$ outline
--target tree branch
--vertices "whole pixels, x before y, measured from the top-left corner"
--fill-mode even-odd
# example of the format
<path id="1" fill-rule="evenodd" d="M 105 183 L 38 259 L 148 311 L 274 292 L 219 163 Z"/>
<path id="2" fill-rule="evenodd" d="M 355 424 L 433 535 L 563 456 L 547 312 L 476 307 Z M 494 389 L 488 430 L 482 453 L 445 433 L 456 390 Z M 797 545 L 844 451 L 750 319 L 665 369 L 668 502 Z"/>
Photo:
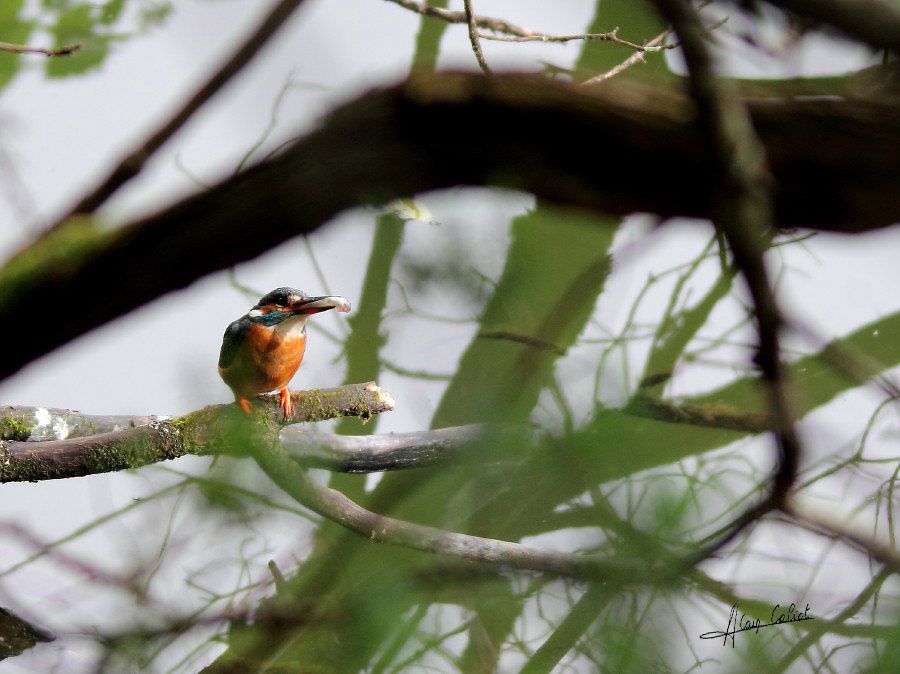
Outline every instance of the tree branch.
<path id="1" fill-rule="evenodd" d="M 137 147 L 124 157 L 100 185 L 82 199 L 42 236 L 60 227 L 69 218 L 75 215 L 93 212 L 121 187 L 140 173 L 146 163 L 157 150 L 184 125 L 197 110 L 220 90 L 235 75 L 246 66 L 304 0 L 280 0 L 249 37 L 187 101 L 179 110 Z"/>
<path id="2" fill-rule="evenodd" d="M 238 452 L 235 446 L 250 433 L 273 435 L 283 425 L 316 421 L 343 416 L 354 416 L 364 419 L 394 409 L 394 400 L 373 382 L 333 388 L 293 392 L 294 412 L 290 419 L 283 419 L 278 396 L 270 395 L 253 399 L 254 411 L 252 417 L 247 417 L 233 405 L 213 405 L 177 418 L 152 420 L 145 425 L 85 436 L 36 442 L 0 441 L 0 482 L 37 481 L 75 477 L 134 468 L 190 454 L 201 455 Z M 22 433 L 32 434 L 34 429 L 27 426 L 28 416 L 22 416 L 16 422 L 24 427 Z M 64 414 L 58 418 L 63 421 L 70 416 Z"/>
<path id="3" fill-rule="evenodd" d="M 866 554 L 879 562 L 893 573 L 900 573 L 900 558 L 896 550 L 860 533 L 853 531 L 844 524 L 837 522 L 833 519 L 791 500 L 782 505 L 781 509 L 784 514 L 797 522 L 809 525 L 820 534 L 837 538 Z"/>
<path id="4" fill-rule="evenodd" d="M 329 434 L 292 426 L 283 430 L 280 435 L 281 444 L 291 456 L 302 464 L 348 473 L 363 473 L 387 471 L 432 465 L 436 463 L 449 464 L 467 460 L 494 461 L 510 453 L 504 450 L 514 444 L 517 449 L 531 440 L 531 432 L 524 428 L 474 424 L 428 431 L 359 436 Z"/>
<path id="5" fill-rule="evenodd" d="M 230 406 L 214 406 L 176 419 L 163 416 L 89 415 L 66 409 L 9 406 L 0 409 L 0 439 L 13 441 L 0 446 L 10 461 L 5 472 L 0 471 L 0 481 L 9 481 L 19 474 L 20 479 L 51 479 L 43 474 L 64 477 L 127 469 L 188 454 L 218 453 L 207 441 L 189 451 L 180 439 L 185 425 L 197 418 L 205 424 L 216 423 L 205 416 L 211 409 L 226 413 Z M 534 441 L 530 428 L 501 425 L 474 424 L 419 432 L 357 436 L 324 433 L 291 425 L 280 431 L 281 445 L 301 464 L 346 473 L 372 473 L 467 461 L 491 462 L 522 455 L 522 447 Z M 365 384 L 293 394 L 297 411 L 290 420 L 281 420 L 279 401 L 272 395 L 256 399 L 257 406 L 274 425 L 294 424 L 339 416 L 364 418 L 391 409 L 394 403 L 384 391 Z M 755 433 L 771 429 L 771 421 L 767 415 L 740 412 L 724 405 L 681 405 L 653 399 L 641 399 L 622 410 L 629 414 L 678 423 L 734 429 Z M 144 459 L 135 458 L 132 445 L 140 445 L 148 450 Z M 25 464 L 34 460 L 42 464 L 34 478 Z M 107 467 L 99 471 L 91 469 L 100 465 L 101 456 Z M 168 440 L 177 431 L 174 445 Z"/>
<path id="6" fill-rule="evenodd" d="M 0 273 L 0 324 L 12 324 L 45 297 L 105 297 L 103 303 L 63 303 L 55 309 L 58 329 L 50 331 L 11 331 L 6 335 L 7 355 L 0 364 L 0 379 L 56 347 L 171 290 L 181 288 L 204 275 L 254 257 L 296 234 L 308 232 L 348 208 L 456 185 L 497 185 L 525 190 L 552 201 L 619 214 L 646 210 L 664 215 L 708 216 L 714 164 L 702 141 L 685 100 L 670 93 L 617 82 L 597 92 L 523 76 L 444 75 L 432 78 L 413 78 L 399 86 L 368 94 L 333 113 L 321 128 L 283 153 L 151 216 L 112 231 L 76 219 L 17 256 Z M 776 203 L 781 224 L 857 231 L 877 228 L 900 220 L 900 193 L 893 178 L 900 172 L 900 120 L 893 106 L 869 101 L 785 102 L 750 105 L 778 184 Z M 830 143 L 809 143 L 810 127 L 828 134 Z M 133 274 L 135 268 L 155 269 L 155 274 Z M 247 222 L 253 222 L 254 236 L 246 236 Z"/>
<path id="7" fill-rule="evenodd" d="M 465 11 L 469 37 L 472 48 L 480 68 L 487 75 L 493 74 L 487 63 L 483 55 L 479 40 L 479 33 L 477 29 L 477 24 L 472 6 L 472 0 L 463 0 Z"/>
<path id="8" fill-rule="evenodd" d="M 592 557 L 532 548 L 516 543 L 457 533 L 405 521 L 377 514 L 363 508 L 339 492 L 310 481 L 305 472 L 278 443 L 264 443 L 257 438 L 249 446 L 249 451 L 262 469 L 278 486 L 298 502 L 318 514 L 375 542 L 382 542 L 502 568 L 547 572 L 557 575 L 581 578 L 608 578 L 614 576 L 623 580 L 647 579 L 643 570 L 635 569 L 629 565 L 621 566 Z"/>
<path id="9" fill-rule="evenodd" d="M 848 35 L 872 46 L 900 50 L 900 6 L 893 0 L 766 0 L 771 4 L 799 15 L 836 28 Z"/>
<path id="10" fill-rule="evenodd" d="M 749 433 L 760 433 L 772 430 L 773 422 L 770 414 L 740 410 L 725 404 L 703 404 L 677 403 L 659 399 L 646 395 L 637 395 L 623 409 L 627 414 L 670 422 L 741 431 Z"/>
<path id="11" fill-rule="evenodd" d="M 742 529 L 768 510 L 782 505 L 795 481 L 801 453 L 800 441 L 796 434 L 780 354 L 779 333 L 782 321 L 764 263 L 763 256 L 774 228 L 772 186 L 765 149 L 757 136 L 748 109 L 738 98 L 736 89 L 732 84 L 717 77 L 706 45 L 704 28 L 688 0 L 656 0 L 657 5 L 678 36 L 689 73 L 689 88 L 698 110 L 698 121 L 705 134 L 705 141 L 718 168 L 713 186 L 712 214 L 714 223 L 723 233 L 730 245 L 734 263 L 748 285 L 755 312 L 759 342 L 756 359 L 768 389 L 770 415 L 778 449 L 778 459 L 767 500 L 747 510 L 734 521 L 727 533 L 691 557 L 688 563 L 694 565 L 734 539 Z"/>
<path id="12" fill-rule="evenodd" d="M 161 418 L 155 415 L 144 416 L 120 415 L 90 415 L 68 409 L 22 406 L 1 406 L 0 411 L 0 440 L 31 441 L 57 440 L 76 437 L 82 437 L 126 429 L 149 424 Z"/>
<path id="13" fill-rule="evenodd" d="M 660 48 L 657 44 L 639 44 L 618 37 L 618 29 L 603 33 L 588 33 L 565 35 L 556 35 L 533 30 L 516 25 L 504 19 L 483 16 L 465 11 L 455 11 L 431 6 L 411 0 L 387 0 L 418 14 L 450 23 L 471 24 L 470 33 L 477 28 L 488 30 L 494 33 L 483 33 L 476 30 L 477 37 L 488 40 L 522 42 L 535 41 L 549 43 L 562 43 L 578 40 L 592 40 L 607 41 L 626 46 L 639 52 L 656 51 Z"/>

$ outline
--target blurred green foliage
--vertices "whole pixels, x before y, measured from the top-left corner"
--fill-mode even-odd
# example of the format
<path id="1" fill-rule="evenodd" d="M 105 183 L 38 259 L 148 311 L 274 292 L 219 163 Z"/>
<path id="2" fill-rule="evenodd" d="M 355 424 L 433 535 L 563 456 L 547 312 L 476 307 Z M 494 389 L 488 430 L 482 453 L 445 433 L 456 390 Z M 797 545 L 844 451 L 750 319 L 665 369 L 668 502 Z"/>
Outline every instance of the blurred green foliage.
<path id="1" fill-rule="evenodd" d="M 82 74 L 87 71 L 99 67 L 108 54 L 110 42 L 115 38 L 111 35 L 100 33 L 96 29 L 103 26 L 100 20 L 101 13 L 91 4 L 84 3 L 72 5 L 60 11 L 50 31 L 53 37 L 53 46 L 57 48 L 76 43 L 81 43 L 83 47 L 70 58 L 52 58 L 47 60 L 46 69 L 48 77 L 62 77 Z"/>
<path id="2" fill-rule="evenodd" d="M 56 78 L 79 76 L 101 67 L 115 43 L 124 41 L 162 23 L 174 8 L 170 0 L 107 0 L 100 2 L 65 0 L 4 0 L 0 5 L 0 40 L 11 44 L 32 46 L 40 40 L 36 36 L 44 34 L 50 38 L 50 46 L 57 48 L 78 44 L 82 47 L 71 55 L 51 57 L 40 55 L 25 55 L 0 51 L 0 90 L 10 83 L 24 65 L 26 59 L 36 62 L 42 61 L 47 77 Z"/>
<path id="3" fill-rule="evenodd" d="M 579 554 L 598 553 L 643 570 L 667 555 L 690 554 L 757 496 L 767 474 L 741 453 L 754 436 L 748 431 L 652 418 L 640 412 L 646 399 L 671 404 L 665 393 L 679 366 L 701 361 L 715 349 L 735 346 L 729 335 L 751 319 L 745 315 L 718 336 L 704 335 L 718 306 L 733 298 L 735 274 L 714 239 L 688 263 L 655 273 L 629 307 L 626 327 L 599 340 L 582 374 L 597 381 L 587 413 L 572 410 L 558 376 L 565 358 L 589 342 L 584 335 L 604 322 L 596 307 L 607 298 L 613 243 L 621 228 L 620 221 L 540 203 L 509 223 L 510 240 L 501 272 L 484 299 L 470 292 L 479 320 L 431 421 L 433 428 L 477 422 L 514 423 L 537 431 L 535 443 L 508 436 L 505 446 L 484 447 L 491 460 L 388 474 L 369 490 L 363 476 L 332 475 L 329 484 L 375 512 L 454 531 L 548 547 L 577 542 Z M 292 567 L 277 571 L 273 594 L 233 620 L 214 643 L 224 648 L 209 666 L 209 672 L 279 671 L 294 672 L 511 671 L 665 671 L 700 667 L 773 669 L 810 627 L 766 631 L 711 659 L 698 653 L 696 627 L 683 614 L 701 615 L 710 630 L 738 598 L 747 614 L 763 618 L 782 595 L 740 596 L 699 571 L 660 585 L 575 581 L 496 571 L 370 541 L 327 520 L 319 524 L 310 551 Z M 164 18 L 172 5 L 158 2 L 43 0 L 40 19 L 27 19 L 24 0 L 0 5 L 0 27 L 8 39 L 25 41 L 36 28 L 49 33 L 57 46 L 76 41 L 86 45 L 75 57 L 47 61 L 48 77 L 78 75 L 101 66 L 116 41 L 131 35 L 123 26 L 133 5 L 138 30 Z M 801 418 L 900 361 L 900 313 L 866 324 L 820 352 L 794 357 L 789 366 L 796 411 Z M 345 341 L 346 382 L 376 379 L 384 366 L 381 350 L 391 337 L 383 322 L 407 225 L 395 212 L 377 215 L 363 289 Z M 287 511 L 293 508 L 238 484 L 244 475 L 237 462 L 222 458 L 205 478 L 184 476 L 183 487 L 196 487 L 208 512 L 252 522 L 256 508 Z M 624 37 L 637 41 L 652 39 L 664 28 L 648 0 L 597 0 L 588 33 L 620 28 Z M 764 390 L 752 365 L 713 390 L 680 399 L 710 413 L 764 413 Z M 632 55 L 628 48 L 592 40 L 584 43 L 575 66 L 576 80 L 603 73 Z M 170 642 L 151 632 L 111 642 L 125 668 L 145 669 Z M 433 71 L 447 24 L 423 18 L 411 67 Z M 451 282 L 468 261 L 461 258 L 431 271 L 426 263 L 416 267 L 415 289 Z M 666 308 L 648 325 L 636 318 L 642 297 L 663 279 L 670 284 Z M 642 66 L 626 71 L 626 77 L 672 79 L 663 53 L 650 53 Z M 893 671 L 900 641 L 894 635 L 876 655 L 873 671 Z M 861 355 L 865 371 L 851 373 L 835 364 L 835 351 Z M 611 406 L 600 392 L 600 383 L 620 379 L 625 401 Z M 14 76 L 20 57 L 0 54 L 0 87 Z M 340 434 L 372 433 L 377 425 L 346 420 L 337 425 Z M 727 369 L 746 365 L 732 354 Z M 715 271 L 701 283 L 698 269 Z M 236 448 L 253 438 L 233 437 Z"/>
<path id="4" fill-rule="evenodd" d="M 660 400 L 679 363 L 702 359 L 707 350 L 728 344 L 727 333 L 704 348 L 697 341 L 717 307 L 733 292 L 734 270 L 722 261 L 712 283 L 696 285 L 697 269 L 726 259 L 714 240 L 694 260 L 676 269 L 668 306 L 648 332 L 638 388 L 624 380 L 630 400 L 622 407 L 607 407 L 598 397 L 589 420 L 577 421 L 555 376 L 561 359 L 575 347 L 593 320 L 612 265 L 610 252 L 619 222 L 538 203 L 534 209 L 512 220 L 504 267 L 480 313 L 476 332 L 464 352 L 431 421 L 433 427 L 488 421 L 535 425 L 542 399 L 554 399 L 565 430 L 535 443 L 483 448 L 495 461 L 387 474 L 368 492 L 361 477 L 333 476 L 330 483 L 373 511 L 450 530 L 514 541 L 580 529 L 583 553 L 603 553 L 644 569 L 665 554 L 689 554 L 702 536 L 727 523 L 756 492 L 765 475 L 740 456 L 740 445 L 752 436 L 745 431 L 647 418 L 638 413 L 643 396 Z M 287 671 L 499 671 L 548 672 L 569 671 L 668 672 L 680 661 L 697 666 L 709 661 L 695 651 L 696 636 L 682 618 L 686 606 L 699 611 L 703 601 L 687 581 L 662 587 L 632 587 L 500 574 L 392 546 L 376 545 L 329 522 L 321 524 L 313 551 L 270 599 L 262 604 L 256 625 L 231 624 L 226 640 L 228 648 L 208 670 L 214 672 L 266 666 Z M 862 377 L 839 371 L 828 350 L 794 360 L 789 369 L 801 417 L 900 360 L 900 315 L 894 314 L 850 334 L 835 347 L 866 355 L 872 369 Z M 376 376 L 380 370 L 380 348 L 390 337 L 381 324 L 394 262 L 402 245 L 402 223 L 390 214 L 378 220 L 363 293 L 372 303 L 353 320 L 347 347 L 348 382 Z M 600 0 L 587 32 L 603 32 L 620 26 L 623 35 L 639 41 L 653 38 L 664 28 L 647 1 Z M 765 411 L 763 388 L 752 370 L 713 391 L 687 399 L 710 413 Z M 785 630 L 743 643 L 739 654 L 725 652 L 712 663 L 751 668 L 772 664 L 797 633 Z M 631 54 L 626 48 L 601 42 L 586 42 L 575 65 L 580 80 L 615 67 Z M 463 259 L 414 267 L 416 288 L 453 283 L 467 291 Z M 595 370 L 598 381 L 610 375 L 608 356 L 620 352 L 627 362 L 629 339 L 646 328 L 631 319 L 621 335 L 611 335 Z M 444 24 L 423 20 L 415 63 L 433 69 Z M 653 53 L 627 76 L 671 79 L 663 53 Z M 764 614 L 771 605 L 745 596 L 746 610 Z M 671 273 L 671 269 L 648 281 L 648 287 Z M 359 432 L 343 422 L 341 433 Z"/>
<path id="5" fill-rule="evenodd" d="M 26 0 L 7 0 L 0 4 L 0 37 L 5 42 L 16 44 L 26 44 L 36 24 L 33 20 L 24 19 L 20 16 Z M 0 91 L 13 79 L 19 68 L 22 55 L 18 54 L 0 52 Z"/>

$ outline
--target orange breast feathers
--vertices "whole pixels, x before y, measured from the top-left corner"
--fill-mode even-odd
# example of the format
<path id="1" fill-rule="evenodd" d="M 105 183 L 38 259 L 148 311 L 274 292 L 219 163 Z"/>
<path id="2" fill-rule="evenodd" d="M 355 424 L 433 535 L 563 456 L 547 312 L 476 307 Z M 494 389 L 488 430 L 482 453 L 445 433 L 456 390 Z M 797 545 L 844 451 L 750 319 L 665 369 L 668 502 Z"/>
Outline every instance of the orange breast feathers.
<path id="1" fill-rule="evenodd" d="M 248 398 L 285 387 L 299 368 L 305 351 L 306 336 L 303 332 L 273 330 L 255 322 L 248 329 L 243 346 L 230 367 L 221 373 L 224 380 L 239 397 Z"/>

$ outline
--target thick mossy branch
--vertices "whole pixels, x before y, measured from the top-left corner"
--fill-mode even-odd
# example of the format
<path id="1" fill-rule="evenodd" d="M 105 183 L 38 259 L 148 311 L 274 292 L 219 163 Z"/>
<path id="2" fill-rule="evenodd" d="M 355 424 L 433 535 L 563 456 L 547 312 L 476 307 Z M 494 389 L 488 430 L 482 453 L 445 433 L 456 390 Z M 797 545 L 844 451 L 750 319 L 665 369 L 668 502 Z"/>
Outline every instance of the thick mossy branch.
<path id="1" fill-rule="evenodd" d="M 547 200 L 619 215 L 635 212 L 708 217 L 715 166 L 702 141 L 690 102 L 674 92 L 613 81 L 593 91 L 520 75 L 481 76 L 448 74 L 428 78 L 415 77 L 397 86 L 369 93 L 333 112 L 320 128 L 280 154 L 151 216 L 116 229 L 101 229 L 87 219 L 70 222 L 14 258 L 0 273 L 0 323 L 10 324 L 48 297 L 104 297 L 104 303 L 63 303 L 55 308 L 56 330 L 8 332 L 0 378 L 84 333 L 200 277 L 254 257 L 292 237 L 311 231 L 347 209 L 456 185 L 495 185 L 527 191 Z M 900 171 L 900 117 L 892 103 L 873 100 L 750 101 L 751 116 L 767 153 L 777 186 L 774 196 L 778 225 L 853 231 L 875 229 L 900 221 L 900 195 L 894 178 Z M 829 143 L 809 143 L 810 128 Z M 254 222 L 254 236 L 247 237 L 246 222 Z M 133 274 L 135 268 L 154 269 L 153 274 Z"/>
<path id="2" fill-rule="evenodd" d="M 0 406 L 0 440 L 32 441 L 59 440 L 70 438 L 84 437 L 147 425 L 160 419 L 155 416 L 137 415 L 91 415 L 68 409 L 25 406 Z"/>
<path id="3" fill-rule="evenodd" d="M 2 461 L 0 468 L 0 482 L 22 481 L 41 481 L 123 470 L 178 457 L 186 453 L 177 433 L 168 432 L 165 422 L 157 424 L 81 438 L 41 442 L 3 442 L 0 446 Z"/>
<path id="4" fill-rule="evenodd" d="M 92 417 L 65 410 L 55 419 L 49 411 L 42 408 L 5 408 L 7 415 L 0 420 L 5 435 L 12 435 L 19 439 L 0 442 L 0 482 L 50 480 L 130 469 L 190 454 L 199 455 L 228 453 L 240 455 L 248 438 L 277 438 L 278 431 L 285 425 L 353 415 L 364 419 L 394 408 L 394 400 L 373 382 L 326 389 L 292 392 L 295 408 L 291 419 L 284 419 L 276 396 L 264 396 L 253 400 L 253 413 L 248 417 L 236 405 L 213 405 L 180 417 L 166 420 L 143 417 L 96 417 L 98 427 L 107 428 L 110 419 L 121 419 L 123 424 L 147 418 L 146 425 L 75 437 L 67 437 L 39 442 L 20 441 L 34 434 L 35 415 L 47 426 L 60 428 L 65 419 L 80 419 L 82 424 L 74 428 L 84 430 Z M 38 415 L 27 413 L 28 409 L 38 409 Z"/>

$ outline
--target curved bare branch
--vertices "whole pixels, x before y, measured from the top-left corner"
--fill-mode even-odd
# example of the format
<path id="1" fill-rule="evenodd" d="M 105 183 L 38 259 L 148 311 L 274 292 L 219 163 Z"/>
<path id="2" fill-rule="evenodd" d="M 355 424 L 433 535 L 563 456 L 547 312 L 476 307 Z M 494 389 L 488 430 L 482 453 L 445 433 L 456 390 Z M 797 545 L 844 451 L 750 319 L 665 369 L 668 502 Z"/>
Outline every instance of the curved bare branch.
<path id="1" fill-rule="evenodd" d="M 634 581 L 645 576 L 645 572 L 630 565 L 621 566 L 594 557 L 532 548 L 517 543 L 452 532 L 377 514 L 363 508 L 340 492 L 318 484 L 309 479 L 297 462 L 278 443 L 251 442 L 250 452 L 264 472 L 282 489 L 299 503 L 334 522 L 376 542 L 382 542 L 503 568 L 546 572 L 567 577 L 596 578 L 618 577 L 624 580 Z"/>

